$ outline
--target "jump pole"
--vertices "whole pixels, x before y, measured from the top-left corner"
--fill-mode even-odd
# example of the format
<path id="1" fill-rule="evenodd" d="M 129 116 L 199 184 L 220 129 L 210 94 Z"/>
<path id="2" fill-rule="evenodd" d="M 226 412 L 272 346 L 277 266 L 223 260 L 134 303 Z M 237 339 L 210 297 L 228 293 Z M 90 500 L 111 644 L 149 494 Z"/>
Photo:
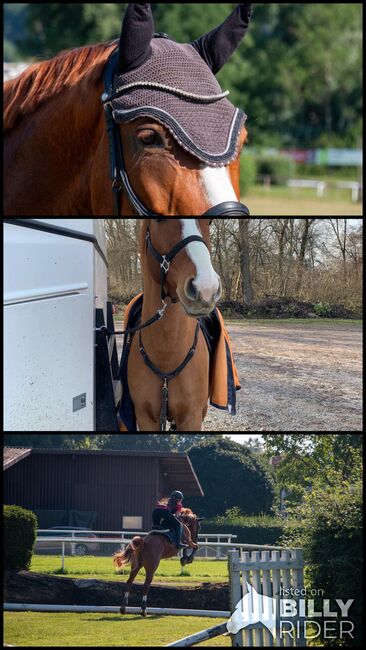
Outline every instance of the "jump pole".
<path id="1" fill-rule="evenodd" d="M 3 607 L 4 611 L 23 611 L 46 612 L 95 613 L 120 613 L 120 607 L 116 606 L 99 606 L 59 605 L 25 604 L 13 603 L 5 603 Z M 195 610 L 183 609 L 156 608 L 148 607 L 146 611 L 149 615 L 190 616 L 217 618 L 230 618 L 230 612 L 226 611 Z M 140 607 L 126 607 L 126 614 L 140 614 Z"/>
<path id="2" fill-rule="evenodd" d="M 192 635 L 181 639 L 175 642 L 169 644 L 164 647 L 187 647 L 195 645 L 199 643 L 227 633 L 227 623 L 222 623 L 222 624 L 209 628 L 205 630 Z"/>

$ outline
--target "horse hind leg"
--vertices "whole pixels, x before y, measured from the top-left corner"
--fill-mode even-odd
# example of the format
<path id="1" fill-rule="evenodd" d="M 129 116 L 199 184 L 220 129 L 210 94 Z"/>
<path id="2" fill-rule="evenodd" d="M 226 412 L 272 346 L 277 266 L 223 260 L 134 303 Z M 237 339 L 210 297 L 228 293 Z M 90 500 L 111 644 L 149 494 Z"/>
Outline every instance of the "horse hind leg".
<path id="1" fill-rule="evenodd" d="M 123 603 L 120 608 L 120 613 L 125 615 L 126 611 L 127 606 L 128 608 L 129 602 L 130 590 L 135 579 L 142 566 L 143 565 L 139 562 L 137 567 L 135 569 L 131 569 L 130 575 L 126 584 L 126 589 Z"/>
<path id="2" fill-rule="evenodd" d="M 143 588 L 143 594 L 141 607 L 140 611 L 140 615 L 144 617 L 146 616 L 147 601 L 148 595 L 149 590 L 155 573 L 159 565 L 159 561 L 153 566 L 148 569 L 147 570 L 145 566 L 146 573 L 146 577 L 145 582 Z"/>

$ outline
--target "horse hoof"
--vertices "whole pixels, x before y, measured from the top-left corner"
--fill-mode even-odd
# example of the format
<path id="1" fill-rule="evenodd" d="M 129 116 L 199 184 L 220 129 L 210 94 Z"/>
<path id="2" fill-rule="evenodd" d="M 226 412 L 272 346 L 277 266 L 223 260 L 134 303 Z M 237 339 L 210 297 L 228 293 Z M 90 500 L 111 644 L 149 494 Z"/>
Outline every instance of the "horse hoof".
<path id="1" fill-rule="evenodd" d="M 126 608 L 125 606 L 121 606 L 120 608 L 120 612 L 122 615 L 126 613 Z"/>
<path id="2" fill-rule="evenodd" d="M 146 611 L 145 609 L 141 609 L 140 611 L 140 615 L 143 617 L 146 617 Z"/>

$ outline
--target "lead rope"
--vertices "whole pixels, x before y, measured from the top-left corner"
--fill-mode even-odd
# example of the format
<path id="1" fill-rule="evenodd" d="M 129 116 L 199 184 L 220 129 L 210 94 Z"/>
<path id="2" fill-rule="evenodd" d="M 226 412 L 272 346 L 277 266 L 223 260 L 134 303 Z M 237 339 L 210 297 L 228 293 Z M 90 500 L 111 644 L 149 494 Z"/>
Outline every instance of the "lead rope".
<path id="1" fill-rule="evenodd" d="M 162 304 L 162 308 L 158 309 L 154 316 L 144 323 L 134 328 L 130 328 L 120 331 L 111 331 L 108 327 L 104 326 L 97 328 L 95 328 L 95 332 L 99 333 L 107 337 L 117 336 L 122 335 L 133 334 L 149 327 L 156 322 L 162 319 L 168 306 L 168 305 L 163 299 Z"/>

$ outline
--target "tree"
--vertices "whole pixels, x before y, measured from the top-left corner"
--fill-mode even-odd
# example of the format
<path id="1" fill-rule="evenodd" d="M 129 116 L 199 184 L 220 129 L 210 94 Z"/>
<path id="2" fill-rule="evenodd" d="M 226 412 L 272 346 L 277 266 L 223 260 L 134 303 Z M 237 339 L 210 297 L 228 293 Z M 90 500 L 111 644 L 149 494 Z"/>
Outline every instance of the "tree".
<path id="1" fill-rule="evenodd" d="M 251 514 L 268 513 L 272 506 L 274 498 L 274 490 L 269 471 L 259 456 L 246 447 L 222 437 L 218 438 L 214 437 L 193 446 L 189 451 L 189 456 L 205 493 L 204 499 L 196 497 L 190 499 L 190 506 L 204 516 L 211 517 L 224 514 L 227 510 L 238 507 L 243 514 Z"/>

